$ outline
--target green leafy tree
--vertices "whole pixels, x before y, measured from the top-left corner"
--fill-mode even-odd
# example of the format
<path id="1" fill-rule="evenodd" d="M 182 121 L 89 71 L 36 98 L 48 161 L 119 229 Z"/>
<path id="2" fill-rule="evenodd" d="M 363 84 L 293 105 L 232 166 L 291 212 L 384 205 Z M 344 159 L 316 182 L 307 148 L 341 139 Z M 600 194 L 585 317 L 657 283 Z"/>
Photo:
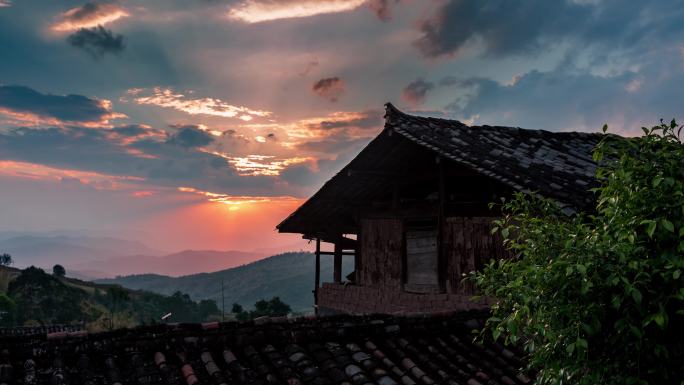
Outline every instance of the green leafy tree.
<path id="1" fill-rule="evenodd" d="M 684 243 L 684 147 L 679 137 L 680 127 L 674 122 L 645 129 L 644 137 L 627 139 L 605 134 L 593 156 L 601 163 L 598 172 L 597 204 L 593 213 L 565 216 L 556 203 L 542 198 L 519 194 L 503 205 L 504 216 L 497 224 L 506 244 L 516 255 L 512 260 L 492 261 L 483 271 L 472 276 L 485 296 L 497 299 L 486 328 L 494 338 L 520 344 L 529 352 L 529 365 L 539 370 L 536 382 L 544 384 L 679 384 L 684 377 Z"/>
<path id="2" fill-rule="evenodd" d="M 54 276 L 47 274 L 40 268 L 30 267 L 22 270 L 21 274 L 9 283 L 7 293 L 16 305 L 15 321 L 19 324 L 23 324 L 29 320 L 34 320 L 42 324 L 80 322 L 88 318 L 81 305 L 87 297 L 87 293 L 83 290 L 66 285 Z"/>
<path id="3" fill-rule="evenodd" d="M 53 275 L 57 276 L 58 277 L 64 277 L 66 273 L 65 269 L 62 265 L 58 264 L 57 264 L 53 266 Z"/>
<path id="4" fill-rule="evenodd" d="M 276 317 L 288 315 L 291 311 L 291 307 L 276 296 L 268 300 L 262 299 L 257 301 L 254 305 L 254 310 L 250 311 L 245 311 L 242 306 L 236 303 L 232 304 L 232 313 L 234 313 L 239 321 L 244 321 L 264 316 L 269 316 Z"/>
<path id="5" fill-rule="evenodd" d="M 119 286 L 112 286 L 107 289 L 106 294 L 107 302 L 110 312 L 110 329 L 114 329 L 115 326 L 114 319 L 117 312 L 123 310 L 124 304 L 130 300 L 129 291 Z"/>
<path id="6" fill-rule="evenodd" d="M 9 266 L 13 264 L 13 260 L 11 255 L 7 253 L 2 253 L 4 254 L 0 254 L 0 266 Z"/>
<path id="7" fill-rule="evenodd" d="M 16 313 L 16 305 L 14 301 L 8 296 L 4 293 L 0 293 L 0 326 L 7 327 L 15 326 L 14 325 Z"/>

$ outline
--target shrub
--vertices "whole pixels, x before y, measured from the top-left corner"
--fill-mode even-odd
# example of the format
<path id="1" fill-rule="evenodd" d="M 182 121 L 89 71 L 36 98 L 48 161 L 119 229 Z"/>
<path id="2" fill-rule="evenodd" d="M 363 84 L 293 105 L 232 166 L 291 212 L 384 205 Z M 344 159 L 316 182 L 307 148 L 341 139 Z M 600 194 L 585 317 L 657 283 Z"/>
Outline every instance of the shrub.
<path id="1" fill-rule="evenodd" d="M 484 295 L 498 299 L 485 329 L 495 338 L 521 344 L 529 354 L 529 365 L 539 370 L 537 382 L 541 384 L 662 384 L 679 383 L 684 377 L 684 276 L 684 147 L 679 137 L 680 128 L 674 121 L 644 130 L 644 137 L 627 139 L 605 134 L 593 156 L 600 164 L 598 171 L 597 203 L 594 212 L 570 216 L 564 215 L 557 203 L 531 195 L 516 194 L 512 200 L 503 204 L 504 215 L 496 227 L 516 257 L 510 260 L 491 261 L 482 272 L 471 275 Z"/>

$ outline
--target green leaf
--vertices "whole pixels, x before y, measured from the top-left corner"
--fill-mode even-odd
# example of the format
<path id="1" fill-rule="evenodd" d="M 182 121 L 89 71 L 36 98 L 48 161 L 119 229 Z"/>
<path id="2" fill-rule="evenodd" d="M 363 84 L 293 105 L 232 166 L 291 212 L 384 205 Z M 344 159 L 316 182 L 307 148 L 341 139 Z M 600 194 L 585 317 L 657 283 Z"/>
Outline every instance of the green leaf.
<path id="1" fill-rule="evenodd" d="M 616 309 L 620 309 L 619 308 L 621 304 L 621 298 L 618 296 L 613 296 L 611 302 L 612 306 Z"/>
<path id="2" fill-rule="evenodd" d="M 501 230 L 501 234 L 503 238 L 508 238 L 509 234 L 509 232 L 508 228 L 502 228 Z"/>
<path id="3" fill-rule="evenodd" d="M 653 179 L 652 185 L 654 188 L 659 186 L 658 185 L 663 181 L 663 178 L 661 177 L 657 177 Z"/>
<path id="4" fill-rule="evenodd" d="M 576 267 L 579 273 L 583 275 L 586 275 L 586 268 L 585 266 L 581 264 L 577 264 Z"/>
<path id="5" fill-rule="evenodd" d="M 567 353 L 572 355 L 575 349 L 575 343 L 571 343 L 566 346 L 566 351 Z"/>
<path id="6" fill-rule="evenodd" d="M 661 223 L 664 228 L 668 231 L 674 233 L 674 227 L 673 223 L 666 219 L 661 219 Z"/>
<path id="7" fill-rule="evenodd" d="M 679 278 L 681 274 L 681 270 L 678 269 L 673 272 L 673 279 L 675 279 L 675 280 Z"/>
<path id="8" fill-rule="evenodd" d="M 494 341 L 497 341 L 501 333 L 502 332 L 498 329 L 494 329 L 492 332 L 492 334 Z"/>
<path id="9" fill-rule="evenodd" d="M 632 288 L 631 293 L 631 295 L 634 301 L 638 304 L 640 304 L 642 300 L 642 296 L 641 292 L 637 289 L 636 288 Z"/>
<path id="10" fill-rule="evenodd" d="M 657 224 L 656 223 L 655 221 L 649 221 L 647 228 L 647 234 L 651 239 L 656 229 Z"/>
<path id="11" fill-rule="evenodd" d="M 586 340 L 581 338 L 578 338 L 576 342 L 575 342 L 577 346 L 582 348 L 586 350 L 588 348 L 588 344 Z"/>

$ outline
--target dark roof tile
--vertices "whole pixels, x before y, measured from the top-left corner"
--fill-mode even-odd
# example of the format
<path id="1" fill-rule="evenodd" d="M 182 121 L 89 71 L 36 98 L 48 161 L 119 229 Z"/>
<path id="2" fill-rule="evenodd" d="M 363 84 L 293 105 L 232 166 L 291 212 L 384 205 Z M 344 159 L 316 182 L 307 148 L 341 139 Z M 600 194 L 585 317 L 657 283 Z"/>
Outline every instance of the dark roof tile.
<path id="1" fill-rule="evenodd" d="M 220 323 L 209 328 L 190 324 L 149 326 L 87 335 L 77 338 L 47 339 L 45 335 L 3 337 L 0 341 L 3 351 L 0 357 L 0 382 L 35 384 L 81 383 L 86 384 L 171 384 L 262 385 L 286 383 L 290 385 L 365 385 L 370 384 L 401 385 L 466 384 L 470 379 L 483 383 L 525 384 L 530 379 L 519 372 L 522 361 L 516 349 L 494 344 L 472 343 L 471 325 L 480 324 L 466 321 L 486 316 L 482 313 L 469 312 L 426 317 L 352 316 L 290 320 L 284 323 Z M 307 331 L 295 338 L 295 331 Z"/>

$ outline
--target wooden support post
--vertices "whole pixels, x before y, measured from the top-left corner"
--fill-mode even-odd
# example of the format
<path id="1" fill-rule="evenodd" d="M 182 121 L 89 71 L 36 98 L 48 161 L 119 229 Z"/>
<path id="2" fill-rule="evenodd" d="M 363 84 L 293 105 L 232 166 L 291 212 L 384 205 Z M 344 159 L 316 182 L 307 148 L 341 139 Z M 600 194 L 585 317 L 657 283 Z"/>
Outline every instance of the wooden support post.
<path id="1" fill-rule="evenodd" d="M 320 284 L 320 238 L 316 238 L 315 266 L 315 287 L 313 292 L 314 294 L 314 304 L 315 314 L 318 314 L 318 295 Z"/>
<path id="2" fill-rule="evenodd" d="M 334 283 L 341 283 L 342 271 L 342 243 L 339 239 L 334 245 L 334 262 L 333 279 Z"/>
<path id="3" fill-rule="evenodd" d="M 444 244 L 445 211 L 445 207 L 447 199 L 446 194 L 444 163 L 444 159 L 437 157 L 437 163 L 439 179 L 438 191 L 439 197 L 438 218 L 437 241 L 438 263 L 438 282 L 442 292 L 446 292 L 447 270 L 447 262 L 443 242 Z"/>

